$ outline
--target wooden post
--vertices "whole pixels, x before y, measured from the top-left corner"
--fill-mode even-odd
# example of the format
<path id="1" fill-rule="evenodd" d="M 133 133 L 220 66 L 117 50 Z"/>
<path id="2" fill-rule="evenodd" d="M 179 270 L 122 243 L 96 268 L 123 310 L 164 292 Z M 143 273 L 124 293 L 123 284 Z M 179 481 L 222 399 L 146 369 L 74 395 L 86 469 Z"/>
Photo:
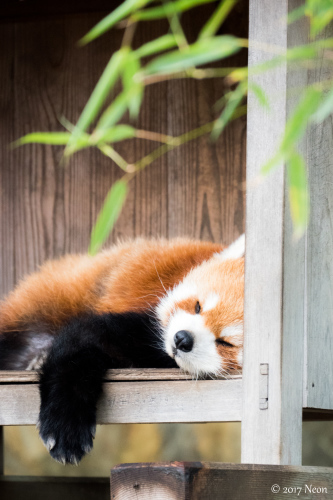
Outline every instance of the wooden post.
<path id="1" fill-rule="evenodd" d="M 290 71 L 286 63 L 276 69 L 249 79 L 260 85 L 268 95 L 270 103 L 270 111 L 259 105 L 254 96 L 250 94 L 248 102 L 247 165 L 246 265 L 245 282 L 245 339 L 243 381 L 242 462 L 257 464 L 301 464 L 302 418 L 304 308 L 305 278 L 305 238 L 297 243 L 293 242 L 287 194 L 285 188 L 285 174 L 282 165 L 259 185 L 257 181 L 261 168 L 277 149 L 290 111 L 296 103 L 299 90 L 306 85 L 306 72 Z M 306 43 L 308 35 L 308 24 L 303 20 L 287 26 L 287 13 L 303 3 L 298 0 L 250 0 L 249 67 L 270 59 L 276 55 L 277 48 L 283 51 L 292 46 Z M 300 146 L 301 152 L 305 152 L 305 141 Z"/>

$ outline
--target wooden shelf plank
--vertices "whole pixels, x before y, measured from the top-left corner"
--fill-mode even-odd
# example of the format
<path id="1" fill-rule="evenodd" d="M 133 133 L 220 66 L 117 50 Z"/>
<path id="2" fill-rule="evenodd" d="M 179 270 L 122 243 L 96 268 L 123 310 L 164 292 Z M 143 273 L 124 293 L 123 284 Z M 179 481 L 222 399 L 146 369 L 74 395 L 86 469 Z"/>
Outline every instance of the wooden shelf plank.
<path id="1" fill-rule="evenodd" d="M 176 368 L 168 369 L 152 369 L 116 369 L 108 370 L 105 377 L 105 381 L 122 381 L 165 380 L 192 380 L 192 376 Z M 0 371 L 0 384 L 17 383 L 38 383 L 38 371 L 26 371 Z M 233 376 L 229 376 L 228 379 L 241 379 L 241 375 L 235 375 Z M 224 380 L 226 377 L 217 377 L 218 380 Z"/>
<path id="2" fill-rule="evenodd" d="M 160 381 L 145 380 L 141 381 L 129 381 L 105 382 L 103 393 L 99 406 L 97 420 L 99 424 L 116 423 L 196 422 L 241 421 L 242 385 L 242 379 L 232 380 L 210 380 L 190 381 L 182 380 L 168 381 L 164 380 Z M 37 421 L 40 403 L 38 387 L 36 383 L 28 383 L 14 384 L 0 384 L 0 425 L 35 425 Z"/>

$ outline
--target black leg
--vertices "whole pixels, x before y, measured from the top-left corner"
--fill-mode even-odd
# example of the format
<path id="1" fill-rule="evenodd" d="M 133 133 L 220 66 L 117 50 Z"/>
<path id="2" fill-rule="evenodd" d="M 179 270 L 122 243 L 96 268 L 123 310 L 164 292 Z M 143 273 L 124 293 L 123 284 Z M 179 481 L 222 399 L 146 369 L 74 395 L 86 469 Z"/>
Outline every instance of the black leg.
<path id="1" fill-rule="evenodd" d="M 53 458 L 62 463 L 77 464 L 92 447 L 96 424 L 96 408 L 97 402 L 102 392 L 102 381 L 107 368 L 111 366 L 111 360 L 98 342 L 105 329 L 105 325 L 101 321 L 99 335 L 93 336 L 90 324 L 80 321 L 76 321 L 64 328 L 54 341 L 52 348 L 41 370 L 40 377 L 40 385 L 41 405 L 39 417 L 39 430 L 41 438 Z"/>

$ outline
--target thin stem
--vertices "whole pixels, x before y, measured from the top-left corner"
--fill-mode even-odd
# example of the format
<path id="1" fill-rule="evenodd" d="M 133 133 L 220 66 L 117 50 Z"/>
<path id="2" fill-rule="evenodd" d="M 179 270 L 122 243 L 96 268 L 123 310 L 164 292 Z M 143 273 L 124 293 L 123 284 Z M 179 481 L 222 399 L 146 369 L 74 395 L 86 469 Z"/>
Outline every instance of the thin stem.
<path id="1" fill-rule="evenodd" d="M 124 158 L 122 158 L 120 154 L 115 151 L 112 147 L 106 144 L 100 144 L 102 145 L 98 145 L 98 149 L 105 155 L 112 159 L 120 168 L 126 172 L 128 172 L 128 167 L 129 165 Z"/>

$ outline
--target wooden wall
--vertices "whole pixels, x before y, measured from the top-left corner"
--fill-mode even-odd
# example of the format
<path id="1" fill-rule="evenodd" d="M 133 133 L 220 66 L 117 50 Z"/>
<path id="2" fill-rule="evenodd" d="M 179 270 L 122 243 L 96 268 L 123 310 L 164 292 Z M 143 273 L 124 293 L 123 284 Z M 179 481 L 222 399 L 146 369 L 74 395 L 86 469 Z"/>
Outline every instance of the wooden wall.
<path id="1" fill-rule="evenodd" d="M 58 120 L 62 115 L 72 122 L 76 121 L 111 53 L 120 46 L 122 30 L 115 30 L 84 48 L 79 48 L 74 44 L 104 15 L 100 13 L 75 14 L 3 19 L 0 26 L 0 114 L 0 295 L 6 294 L 25 273 L 34 269 L 46 259 L 87 249 L 91 229 L 109 187 L 121 174 L 119 168 L 97 151 L 87 149 L 73 157 L 66 168 L 60 164 L 62 148 L 38 145 L 28 145 L 15 150 L 9 150 L 9 143 L 31 131 L 62 130 Z M 215 145 L 206 137 L 182 147 L 159 159 L 132 181 L 129 197 L 110 240 L 114 241 L 120 237 L 134 237 L 139 235 L 172 237 L 184 235 L 228 243 L 244 231 L 245 119 L 240 119 L 229 126 Z M 138 127 L 174 135 L 183 133 L 213 119 L 212 106 L 223 93 L 223 80 L 192 81 L 188 80 L 151 85 L 147 91 Z M 139 140 L 120 144 L 118 151 L 129 160 L 138 159 L 156 146 Z M 137 32 L 136 43 L 140 43 L 166 31 L 166 26 L 147 22 Z M 208 11 L 208 6 L 184 18 L 189 37 L 193 36 Z M 236 25 L 238 33 L 247 36 L 247 17 L 242 15 L 242 2 L 226 30 Z M 244 52 L 226 64 L 245 65 L 247 56 Z"/>

